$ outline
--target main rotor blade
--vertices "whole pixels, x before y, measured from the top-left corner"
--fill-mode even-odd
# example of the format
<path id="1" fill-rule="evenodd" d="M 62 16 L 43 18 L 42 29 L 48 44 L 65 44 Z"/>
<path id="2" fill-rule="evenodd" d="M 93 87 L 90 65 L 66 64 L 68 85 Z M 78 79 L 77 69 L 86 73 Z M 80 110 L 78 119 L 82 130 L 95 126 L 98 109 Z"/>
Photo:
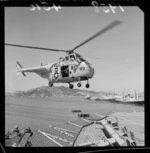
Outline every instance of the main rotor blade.
<path id="1" fill-rule="evenodd" d="M 47 48 L 35 47 L 31 46 L 27 46 L 14 44 L 10 44 L 6 43 L 5 45 L 17 47 L 29 48 L 33 49 L 37 49 L 50 51 L 54 51 L 59 52 L 59 51 L 64 52 L 68 52 L 65 50 L 53 49 Z"/>
<path id="2" fill-rule="evenodd" d="M 80 54 L 81 56 L 90 58 L 98 60 L 100 60 L 100 58 L 95 57 L 82 54 Z"/>
<path id="3" fill-rule="evenodd" d="M 98 32 L 91 37 L 86 40 L 77 46 L 76 47 L 75 46 L 73 50 L 77 49 L 78 48 L 88 42 L 102 34 L 113 28 L 121 23 L 121 21 L 116 21 L 118 20 L 114 21 L 103 29 Z"/>

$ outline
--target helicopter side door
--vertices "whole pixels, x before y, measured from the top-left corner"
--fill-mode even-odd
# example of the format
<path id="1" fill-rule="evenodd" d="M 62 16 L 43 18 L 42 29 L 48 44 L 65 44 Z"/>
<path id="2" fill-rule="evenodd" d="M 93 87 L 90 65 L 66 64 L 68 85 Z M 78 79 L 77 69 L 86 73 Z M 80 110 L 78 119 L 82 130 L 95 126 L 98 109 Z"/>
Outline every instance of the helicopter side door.
<path id="1" fill-rule="evenodd" d="M 61 66 L 61 74 L 62 78 L 70 77 L 69 76 L 69 66 L 67 65 L 63 66 Z"/>

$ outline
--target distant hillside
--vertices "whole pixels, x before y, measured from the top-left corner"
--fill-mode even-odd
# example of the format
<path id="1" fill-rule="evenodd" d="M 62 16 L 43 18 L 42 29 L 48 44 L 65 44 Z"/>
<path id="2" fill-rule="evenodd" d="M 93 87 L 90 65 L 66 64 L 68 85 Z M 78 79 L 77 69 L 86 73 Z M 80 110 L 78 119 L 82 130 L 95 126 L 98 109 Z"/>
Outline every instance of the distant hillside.
<path id="1" fill-rule="evenodd" d="M 57 87 L 53 86 L 55 87 L 41 86 L 43 87 L 40 87 L 28 90 L 29 91 L 21 91 L 21 90 L 11 93 L 7 93 L 4 95 L 9 96 L 15 96 L 19 97 L 23 96 L 34 97 L 42 97 L 59 96 L 79 96 L 86 97 L 86 96 L 102 98 L 105 96 L 110 96 L 115 95 L 117 94 L 105 92 L 101 91 L 99 92 L 87 90 L 75 89 L 71 89 L 67 87 L 63 86 Z M 140 96 L 144 96 L 144 92 L 140 94 L 142 95 Z"/>
<path id="2" fill-rule="evenodd" d="M 26 91 L 19 91 L 21 90 L 11 93 L 6 93 L 6 96 L 23 96 L 38 97 L 42 97 L 57 96 L 83 96 L 85 97 L 87 95 L 97 95 L 98 93 L 99 92 L 91 91 L 76 89 L 71 89 L 67 87 L 62 86 L 58 87 L 53 87 L 43 86 L 41 87 L 36 88 Z"/>

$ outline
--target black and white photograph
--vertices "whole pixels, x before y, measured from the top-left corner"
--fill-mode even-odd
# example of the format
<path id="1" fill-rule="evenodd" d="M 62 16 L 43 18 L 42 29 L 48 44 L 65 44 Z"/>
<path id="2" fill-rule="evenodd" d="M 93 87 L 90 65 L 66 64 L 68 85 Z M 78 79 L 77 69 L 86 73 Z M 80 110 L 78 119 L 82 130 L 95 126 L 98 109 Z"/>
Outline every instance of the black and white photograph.
<path id="1" fill-rule="evenodd" d="M 4 43 L 5 57 L 4 55 L 5 67 L 5 147 L 109 147 L 111 148 L 128 146 L 133 147 L 145 146 L 145 124 L 144 71 L 144 12 L 137 6 L 126 6 L 101 3 L 96 0 L 91 1 L 91 6 L 71 6 L 67 7 L 55 2 L 48 6 L 48 1 L 40 1 L 41 5 L 34 3 L 29 6 L 19 7 L 5 7 L 4 10 L 5 15 L 4 20 L 5 31 L 4 32 L 5 38 Z"/>

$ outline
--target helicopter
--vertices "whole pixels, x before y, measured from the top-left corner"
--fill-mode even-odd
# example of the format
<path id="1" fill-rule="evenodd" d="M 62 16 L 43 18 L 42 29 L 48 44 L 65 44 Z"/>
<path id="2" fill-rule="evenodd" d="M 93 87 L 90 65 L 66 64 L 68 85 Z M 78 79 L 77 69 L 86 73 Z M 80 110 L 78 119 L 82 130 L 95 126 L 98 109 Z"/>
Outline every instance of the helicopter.
<path id="1" fill-rule="evenodd" d="M 24 76 L 26 76 L 26 72 L 35 73 L 41 77 L 45 79 L 48 79 L 48 83 L 49 87 L 52 87 L 54 83 L 68 83 L 70 89 L 73 89 L 74 85 L 71 83 L 75 82 L 79 82 L 77 84 L 78 87 L 81 87 L 81 81 L 87 81 L 87 83 L 84 87 L 88 88 L 90 87 L 89 83 L 89 79 L 93 78 L 94 74 L 94 69 L 91 63 L 90 63 L 78 53 L 74 52 L 77 49 L 88 42 L 99 36 L 109 30 L 113 28 L 121 23 L 121 21 L 115 20 L 107 26 L 89 38 L 72 49 L 70 50 L 55 49 L 38 47 L 29 46 L 14 44 L 5 43 L 5 45 L 10 46 L 17 47 L 21 47 L 31 49 L 38 49 L 47 51 L 62 52 L 66 53 L 68 55 L 63 58 L 61 57 L 58 62 L 44 65 L 41 62 L 41 65 L 36 67 L 27 68 L 23 68 L 21 64 L 17 60 L 16 64 L 18 71 L 18 76 L 21 72 L 23 75 Z"/>

